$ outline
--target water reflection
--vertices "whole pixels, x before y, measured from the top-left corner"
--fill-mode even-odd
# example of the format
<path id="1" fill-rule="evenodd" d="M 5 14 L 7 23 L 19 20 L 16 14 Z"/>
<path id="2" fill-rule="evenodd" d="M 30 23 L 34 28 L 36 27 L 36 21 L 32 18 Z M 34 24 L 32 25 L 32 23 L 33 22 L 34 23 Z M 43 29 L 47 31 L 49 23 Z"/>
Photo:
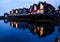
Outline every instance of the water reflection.
<path id="1" fill-rule="evenodd" d="M 29 29 L 30 33 L 34 34 L 32 35 L 37 35 L 40 39 L 41 37 L 45 37 L 49 38 L 47 36 L 55 33 L 54 32 L 57 34 L 58 33 L 59 34 L 60 32 L 60 23 L 56 22 L 58 23 L 52 22 L 54 23 L 48 22 L 32 22 L 26 21 L 24 22 L 23 20 L 23 22 L 19 20 L 12 20 L 4 19 L 4 23 L 8 23 L 9 21 L 9 25 L 13 28 L 20 29 L 24 30 Z M 57 41 L 55 42 L 60 41 L 60 37 L 59 39 L 60 36 L 60 35 L 54 38 L 56 39 L 53 41 Z M 57 30 L 55 28 L 57 28 L 54 26 L 57 26 L 58 27 Z M 52 36 L 54 35 L 50 36 L 50 37 L 54 37 Z M 58 30 L 59 31 L 57 33 L 57 31 Z"/>
<path id="2" fill-rule="evenodd" d="M 42 25 L 35 25 L 23 22 L 10 22 L 10 26 L 14 28 L 14 27 L 17 28 L 22 29 L 20 28 L 25 29 L 29 28 L 27 29 L 29 29 L 31 33 L 36 34 L 40 37 L 48 35 L 54 32 L 54 27 L 55 26 L 46 24 Z"/>

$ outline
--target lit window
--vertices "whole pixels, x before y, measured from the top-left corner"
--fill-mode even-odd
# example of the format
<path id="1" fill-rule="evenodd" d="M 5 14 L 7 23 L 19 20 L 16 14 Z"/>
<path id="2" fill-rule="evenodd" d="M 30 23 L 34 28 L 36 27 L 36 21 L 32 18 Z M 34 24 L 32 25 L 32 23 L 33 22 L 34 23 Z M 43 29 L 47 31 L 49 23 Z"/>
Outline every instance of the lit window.
<path id="1" fill-rule="evenodd" d="M 43 14 L 44 12 L 44 10 L 38 10 L 37 13 L 39 13 Z"/>
<path id="2" fill-rule="evenodd" d="M 39 12 L 43 14 L 45 12 L 43 10 L 39 10 L 41 11 Z"/>
<path id="3" fill-rule="evenodd" d="M 40 9 L 43 9 L 44 7 L 41 3 L 40 5 Z"/>
<path id="4" fill-rule="evenodd" d="M 18 10 L 16 10 L 16 15 L 18 12 Z"/>
<path id="5" fill-rule="evenodd" d="M 39 10 L 36 12 L 39 13 L 41 11 Z"/>
<path id="6" fill-rule="evenodd" d="M 37 10 L 37 8 L 38 7 L 34 6 L 34 10 Z"/>

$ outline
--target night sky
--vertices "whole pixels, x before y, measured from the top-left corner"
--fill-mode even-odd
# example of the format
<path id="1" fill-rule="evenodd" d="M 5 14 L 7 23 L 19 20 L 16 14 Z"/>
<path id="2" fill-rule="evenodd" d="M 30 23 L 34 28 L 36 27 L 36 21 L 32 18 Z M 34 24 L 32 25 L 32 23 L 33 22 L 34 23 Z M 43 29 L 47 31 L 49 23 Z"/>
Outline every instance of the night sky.
<path id="1" fill-rule="evenodd" d="M 58 7 L 60 4 L 60 0 L 4 0 L 0 0 L 0 15 L 2 15 L 6 12 L 10 13 L 9 12 L 10 10 L 18 8 L 16 9 L 21 8 L 27 7 L 28 8 L 35 3 L 37 3 L 35 4 L 39 3 L 39 1 L 43 2 L 46 1 L 46 2 L 52 4 L 57 10 L 58 8 Z"/>

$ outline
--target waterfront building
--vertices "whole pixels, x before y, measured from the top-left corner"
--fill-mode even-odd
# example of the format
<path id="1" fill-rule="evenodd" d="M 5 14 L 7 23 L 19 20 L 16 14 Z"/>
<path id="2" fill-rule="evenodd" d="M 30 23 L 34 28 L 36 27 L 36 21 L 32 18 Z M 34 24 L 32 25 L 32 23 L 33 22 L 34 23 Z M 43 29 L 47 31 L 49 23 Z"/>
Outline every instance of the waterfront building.
<path id="1" fill-rule="evenodd" d="M 32 8 L 33 13 L 34 12 L 37 12 L 37 4 L 34 4 Z"/>
<path id="2" fill-rule="evenodd" d="M 19 10 L 17 9 L 12 9 L 14 10 L 10 11 L 10 14 L 13 15 L 14 14 L 15 15 L 19 13 Z"/>
<path id="3" fill-rule="evenodd" d="M 38 7 L 38 11 L 36 11 L 44 14 L 45 13 L 46 14 L 50 13 L 54 13 L 55 11 L 55 9 L 52 5 L 45 2 L 39 2 Z"/>
<path id="4" fill-rule="evenodd" d="M 15 14 L 18 14 L 19 12 L 19 10 L 17 9 L 15 9 Z"/>
<path id="5" fill-rule="evenodd" d="M 31 14 L 32 12 L 32 7 L 34 6 L 30 6 L 29 11 Z"/>
<path id="6" fill-rule="evenodd" d="M 10 14 L 14 14 L 15 12 L 14 8 L 13 10 L 10 11 Z"/>
<path id="7" fill-rule="evenodd" d="M 23 8 L 22 10 L 22 14 L 26 14 L 29 13 L 29 9 L 27 8 Z"/>
<path id="8" fill-rule="evenodd" d="M 37 14 L 35 13 L 44 14 L 55 14 L 55 9 L 52 5 L 45 2 L 40 2 L 37 4 L 32 4 L 34 5 L 29 7 L 31 8 L 24 8 L 20 9 L 22 8 L 16 9 L 12 9 L 14 10 L 10 11 L 10 14 L 15 14 L 13 15 L 18 14 L 26 14 L 30 13 L 34 14 L 32 13 Z M 60 9 L 60 8 L 59 7 L 59 9 Z M 60 11 L 59 12 L 60 14 Z"/>
<path id="9" fill-rule="evenodd" d="M 19 8 L 19 14 L 22 14 L 22 10 L 24 9 Z"/>
<path id="10" fill-rule="evenodd" d="M 34 5 L 30 7 L 30 11 L 31 9 L 33 13 L 36 12 L 36 13 L 45 14 L 51 13 L 52 15 L 55 11 L 55 9 L 52 5 L 45 2 L 39 2 L 38 4 L 34 4 Z"/>

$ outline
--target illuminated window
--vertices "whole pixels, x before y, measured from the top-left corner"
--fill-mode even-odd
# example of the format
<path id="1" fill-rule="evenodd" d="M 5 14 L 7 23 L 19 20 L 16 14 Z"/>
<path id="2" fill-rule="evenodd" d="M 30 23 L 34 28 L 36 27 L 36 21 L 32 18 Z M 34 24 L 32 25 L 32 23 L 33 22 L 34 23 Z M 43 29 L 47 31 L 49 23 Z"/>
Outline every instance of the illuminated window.
<path id="1" fill-rule="evenodd" d="M 41 11 L 39 10 L 36 12 L 39 13 Z"/>
<path id="2" fill-rule="evenodd" d="M 34 10 L 37 10 L 37 8 L 38 7 L 34 6 Z"/>
<path id="3" fill-rule="evenodd" d="M 44 12 L 44 10 L 38 10 L 37 13 L 39 13 L 43 14 Z"/>
<path id="4" fill-rule="evenodd" d="M 40 9 L 43 9 L 44 7 L 40 2 Z"/>
<path id="5" fill-rule="evenodd" d="M 40 14 L 41 12 L 43 15 L 44 11 L 45 10 L 40 10 Z"/>
<path id="6" fill-rule="evenodd" d="M 18 10 L 16 10 L 16 15 L 18 12 Z"/>

